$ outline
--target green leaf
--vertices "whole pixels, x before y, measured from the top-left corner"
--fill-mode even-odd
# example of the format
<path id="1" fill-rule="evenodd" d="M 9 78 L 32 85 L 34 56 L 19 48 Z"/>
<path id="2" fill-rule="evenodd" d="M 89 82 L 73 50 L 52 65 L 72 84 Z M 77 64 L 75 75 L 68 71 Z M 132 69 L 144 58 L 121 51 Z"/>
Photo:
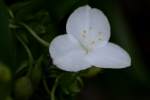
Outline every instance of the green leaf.
<path id="1" fill-rule="evenodd" d="M 64 73 L 59 82 L 61 83 L 59 83 L 61 88 L 65 94 L 69 95 L 73 95 L 79 92 L 80 92 L 82 85 L 80 82 L 79 78 L 78 80 L 79 76 L 77 76 L 77 73 L 71 73 L 67 72 L 65 73 Z"/>
<path id="2" fill-rule="evenodd" d="M 29 1 L 17 2 L 13 5 L 12 4 L 11 8 L 15 15 L 17 20 L 24 20 L 24 21 L 29 19 L 31 16 L 32 15 L 34 14 L 42 8 L 43 8 L 43 4 L 44 0 L 27 0 Z M 25 15 L 27 16 L 24 16 Z"/>

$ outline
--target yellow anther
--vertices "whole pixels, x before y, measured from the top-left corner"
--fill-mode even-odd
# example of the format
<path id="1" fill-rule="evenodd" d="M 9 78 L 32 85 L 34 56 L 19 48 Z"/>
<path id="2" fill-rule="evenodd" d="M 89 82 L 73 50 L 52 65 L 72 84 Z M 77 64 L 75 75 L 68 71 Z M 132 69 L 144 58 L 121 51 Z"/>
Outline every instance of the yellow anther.
<path id="1" fill-rule="evenodd" d="M 83 38 L 87 37 L 86 36 L 84 32 L 82 32 L 80 33 Z"/>
<path id="2" fill-rule="evenodd" d="M 86 36 L 87 31 L 85 30 L 84 30 L 80 33 L 83 38 L 87 37 Z"/>

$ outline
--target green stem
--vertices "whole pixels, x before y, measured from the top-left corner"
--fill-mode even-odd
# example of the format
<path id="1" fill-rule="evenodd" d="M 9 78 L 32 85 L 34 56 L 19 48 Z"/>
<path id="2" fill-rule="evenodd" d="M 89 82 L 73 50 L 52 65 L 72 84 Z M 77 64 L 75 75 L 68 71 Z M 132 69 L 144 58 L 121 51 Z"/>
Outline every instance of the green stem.
<path id="1" fill-rule="evenodd" d="M 9 28 L 13 29 L 17 29 L 18 27 L 18 26 L 10 23 L 9 26 Z"/>
<path id="2" fill-rule="evenodd" d="M 44 87 L 47 93 L 51 95 L 50 96 L 51 100 L 56 100 L 55 97 L 55 92 L 58 85 L 59 80 L 63 74 L 60 75 L 56 78 L 53 86 L 51 92 L 48 87 L 45 79 L 43 81 Z"/>
<path id="3" fill-rule="evenodd" d="M 29 61 L 29 69 L 27 74 L 28 76 L 31 72 L 33 64 L 34 59 L 33 58 L 32 54 L 30 50 L 23 40 L 18 36 L 17 37 L 17 38 L 23 46 L 25 49 L 28 55 Z"/>
<path id="4" fill-rule="evenodd" d="M 19 23 L 24 26 L 35 39 L 42 44 L 47 47 L 49 46 L 49 43 L 39 37 L 34 30 L 32 30 L 29 26 L 24 23 Z"/>
<path id="5" fill-rule="evenodd" d="M 51 93 L 48 87 L 45 79 L 43 79 L 43 84 L 45 89 L 47 93 L 51 95 Z M 50 95 L 50 97 L 51 97 L 51 96 Z"/>
<path id="6" fill-rule="evenodd" d="M 58 79 L 56 79 L 54 84 L 52 88 L 51 95 L 51 100 L 55 100 L 55 91 L 58 83 Z"/>
<path id="7" fill-rule="evenodd" d="M 81 77 L 77 77 L 77 79 L 81 86 L 84 86 L 83 79 L 82 81 Z"/>
<path id="8" fill-rule="evenodd" d="M 15 17 L 12 11 L 10 10 L 12 9 L 7 8 L 8 10 L 8 12 L 10 16 L 12 19 L 15 18 Z"/>
<path id="9" fill-rule="evenodd" d="M 51 91 L 51 100 L 56 100 L 55 97 L 55 93 L 59 80 L 63 74 L 60 74 L 55 80 L 54 84 Z"/>
<path id="10" fill-rule="evenodd" d="M 24 61 L 16 71 L 16 75 L 18 73 L 28 66 L 28 62 L 26 60 L 25 63 Z"/>

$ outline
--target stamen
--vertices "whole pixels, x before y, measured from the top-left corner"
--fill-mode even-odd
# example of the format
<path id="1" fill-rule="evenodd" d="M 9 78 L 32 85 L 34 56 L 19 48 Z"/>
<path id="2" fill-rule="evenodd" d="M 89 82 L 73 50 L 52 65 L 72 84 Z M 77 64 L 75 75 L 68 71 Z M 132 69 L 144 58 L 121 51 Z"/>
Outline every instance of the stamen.
<path id="1" fill-rule="evenodd" d="M 87 33 L 87 31 L 85 30 L 83 30 L 83 33 Z"/>
<path id="2" fill-rule="evenodd" d="M 83 38 L 87 37 L 86 36 L 87 31 L 86 30 L 82 30 L 84 31 L 80 33 Z"/>
<path id="3" fill-rule="evenodd" d="M 95 41 L 92 41 L 91 43 L 92 45 L 95 44 Z"/>

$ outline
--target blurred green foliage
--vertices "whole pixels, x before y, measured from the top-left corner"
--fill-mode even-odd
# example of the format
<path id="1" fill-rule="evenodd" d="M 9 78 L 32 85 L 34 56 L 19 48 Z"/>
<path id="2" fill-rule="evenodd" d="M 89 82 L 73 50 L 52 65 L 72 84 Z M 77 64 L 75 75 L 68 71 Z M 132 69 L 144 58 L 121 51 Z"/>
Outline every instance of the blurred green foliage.
<path id="1" fill-rule="evenodd" d="M 14 60 L 13 59 L 13 52 L 14 54 L 13 45 L 14 45 L 13 42 L 13 37 L 11 33 L 10 34 L 9 25 L 9 21 L 8 17 L 9 18 L 8 14 L 8 10 L 7 9 L 2 2 L 1 0 L 0 3 L 0 61 L 3 61 L 1 62 L 6 63 L 12 66 Z"/>
<path id="2" fill-rule="evenodd" d="M 0 1 L 0 100 L 2 100 L 6 98 L 9 94 L 11 85 L 11 74 L 10 69 L 12 69 L 14 63 L 13 56 L 13 48 L 12 35 L 11 35 L 8 27 L 9 23 L 8 20 L 8 12 L 6 7 L 4 6 L 2 1 Z"/>

